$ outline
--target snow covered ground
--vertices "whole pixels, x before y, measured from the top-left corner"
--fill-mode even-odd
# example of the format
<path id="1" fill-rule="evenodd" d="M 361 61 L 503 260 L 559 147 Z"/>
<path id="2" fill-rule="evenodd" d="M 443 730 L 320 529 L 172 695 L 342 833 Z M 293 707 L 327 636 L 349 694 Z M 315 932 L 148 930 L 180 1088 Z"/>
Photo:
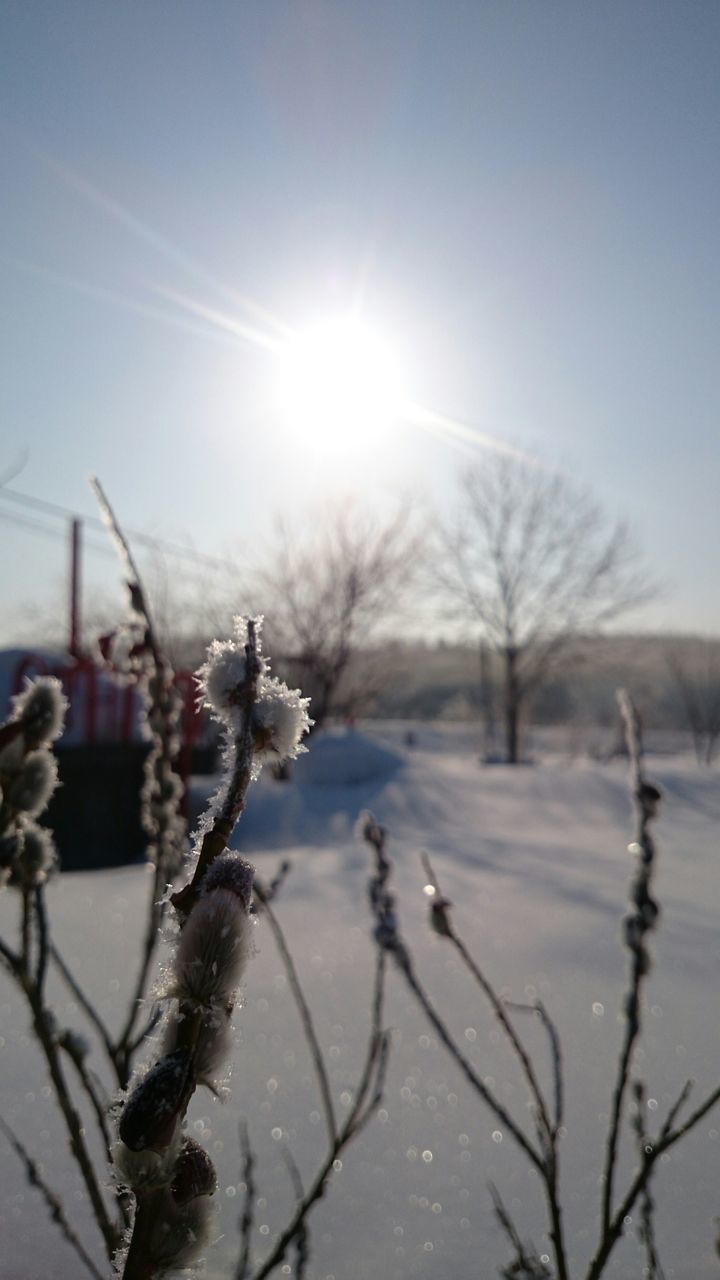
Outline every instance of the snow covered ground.
<path id="1" fill-rule="evenodd" d="M 320 739 L 286 786 L 264 776 L 253 789 L 237 842 L 267 879 L 285 855 L 294 866 L 276 906 L 295 955 L 328 1059 L 338 1111 L 348 1104 L 367 1027 L 372 956 L 365 893 L 368 859 L 352 833 L 358 812 L 369 805 L 390 831 L 403 928 L 427 985 L 482 1076 L 492 1076 L 503 1101 L 519 1117 L 526 1116 L 526 1094 L 479 993 L 426 924 L 419 849 L 429 850 L 461 932 L 490 977 L 516 1000 L 540 995 L 560 1025 L 567 1080 L 567 1135 L 562 1145 L 565 1216 L 575 1278 L 582 1274 L 596 1237 L 601 1156 L 620 1029 L 618 1018 L 626 966 L 619 938 L 631 865 L 632 819 L 624 767 L 557 758 L 527 768 L 479 767 L 469 733 L 417 725 L 415 748 L 406 748 L 401 727 L 381 729 Z M 311 1280 L 491 1279 L 509 1252 L 490 1208 L 487 1181 L 495 1181 L 520 1228 L 545 1252 L 544 1221 L 537 1177 L 473 1096 L 393 974 L 386 1019 L 396 1029 L 384 1109 L 351 1148 L 311 1221 Z M 720 950 L 717 834 L 720 806 L 717 771 L 700 770 L 685 757 L 650 757 L 648 769 L 667 794 L 657 828 L 660 860 L 656 885 L 664 912 L 652 945 L 656 961 L 648 986 L 644 1053 L 638 1064 L 648 1085 L 650 1128 L 692 1075 L 697 1099 L 720 1079 L 718 965 Z M 247 975 L 229 1103 L 196 1094 L 189 1122 L 213 1154 L 220 1175 L 218 1242 L 207 1270 L 212 1280 L 229 1280 L 237 1250 L 237 1221 L 242 1205 L 238 1120 L 245 1116 L 258 1157 L 256 1250 L 261 1255 L 285 1220 L 293 1195 L 281 1149 L 287 1142 L 308 1181 L 324 1153 L 324 1131 L 307 1052 L 272 939 L 257 925 L 257 953 Z M 143 867 L 59 876 L 48 891 L 51 917 L 60 946 L 109 1020 L 118 1021 L 134 965 L 147 880 Z M 717 1276 L 714 1217 L 720 1214 L 720 1109 L 660 1167 L 655 1185 L 660 1251 L 668 1278 L 696 1280 Z M 6 979 L 0 977 L 1 1112 L 40 1161 L 100 1259 L 98 1241 L 64 1145 L 42 1065 L 29 1036 L 26 1013 Z M 5 1142 L 0 1138 L 0 1272 L 5 1280 L 75 1280 L 81 1270 Z M 643 1257 L 631 1222 L 608 1275 L 631 1278 L 643 1275 Z M 58 990 L 59 1019 L 82 1029 L 84 1015 Z M 544 1066 L 548 1053 L 538 1028 L 529 1022 L 522 1030 Z M 0 904 L 0 930 L 15 932 L 13 903 L 6 891 Z M 631 1143 L 626 1141 L 624 1171 L 632 1165 Z"/>

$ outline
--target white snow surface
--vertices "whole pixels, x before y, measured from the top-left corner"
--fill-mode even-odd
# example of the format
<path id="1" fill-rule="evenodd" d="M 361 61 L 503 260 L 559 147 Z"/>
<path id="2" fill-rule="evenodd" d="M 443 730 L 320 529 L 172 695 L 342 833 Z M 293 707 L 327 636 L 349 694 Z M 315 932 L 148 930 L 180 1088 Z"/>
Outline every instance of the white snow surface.
<path id="1" fill-rule="evenodd" d="M 503 993 L 521 1001 L 540 996 L 559 1025 L 564 1048 L 567 1134 L 562 1143 L 562 1187 L 573 1280 L 582 1276 L 596 1240 L 603 1144 L 621 1028 L 618 1018 L 627 969 L 619 934 L 632 867 L 633 820 L 624 765 L 552 759 L 527 768 L 480 767 L 470 732 L 418 727 L 416 747 L 407 749 L 399 727 L 318 738 L 292 782 L 283 785 L 264 775 L 253 787 L 235 841 L 267 882 L 284 856 L 294 865 L 275 905 L 301 974 L 328 1064 L 337 1112 L 342 1117 L 354 1085 L 368 1024 L 372 951 L 366 896 L 368 858 L 352 832 L 359 811 L 368 807 L 389 830 L 402 927 L 427 987 L 473 1063 L 530 1132 L 526 1090 L 481 996 L 443 940 L 428 931 L 419 850 L 428 850 L 458 926 L 476 958 Z M 391 972 L 385 1021 L 395 1030 L 384 1108 L 344 1156 L 311 1220 L 310 1280 L 489 1280 L 511 1255 L 491 1210 L 487 1182 L 495 1182 L 522 1234 L 550 1254 L 538 1178 L 464 1082 L 395 973 Z M 697 1102 L 720 1080 L 718 963 L 720 951 L 717 831 L 720 807 L 717 770 L 701 770 L 684 757 L 649 758 L 648 772 L 666 794 L 656 829 L 659 857 L 656 887 L 663 912 L 651 945 L 656 960 L 646 989 L 645 1032 L 637 1064 L 653 1103 L 647 1125 L 656 1128 L 689 1075 Z M 256 949 L 244 979 L 244 1007 L 236 1012 L 237 1039 L 228 1102 L 199 1091 L 189 1112 L 189 1131 L 205 1144 L 218 1168 L 218 1241 L 208 1255 L 207 1277 L 231 1280 L 243 1196 L 237 1122 L 245 1116 L 257 1157 L 256 1256 L 261 1257 L 291 1211 L 293 1195 L 281 1148 L 287 1142 L 308 1184 L 325 1152 L 325 1131 L 311 1065 L 281 964 L 264 924 L 255 925 Z M 48 887 L 49 911 L 57 944 L 113 1028 L 120 1023 L 138 949 L 149 877 L 144 867 L 61 875 Z M 102 1267 L 101 1249 L 29 1029 L 27 1012 L 12 985 L 0 974 L 2 1113 L 37 1159 Z M 658 1243 L 667 1277 L 684 1280 L 717 1277 L 714 1217 L 720 1213 L 720 1108 L 660 1166 L 655 1182 Z M 0 1135 L 0 1221 L 3 1280 L 74 1280 L 84 1272 Z M 645 1262 L 632 1221 L 606 1275 L 639 1279 Z M 84 1014 L 52 978 L 51 989 L 61 1023 L 85 1032 Z M 547 1045 L 533 1018 L 519 1023 L 549 1085 Z M 17 903 L 7 890 L 0 901 L 0 930 L 15 939 Z M 633 1144 L 625 1133 L 619 1187 L 633 1167 Z M 375 763 L 369 773 L 357 768 L 365 744 Z M 91 1063 L 107 1079 L 101 1055 L 94 1049 Z M 322 755 L 334 762 L 323 774 Z"/>

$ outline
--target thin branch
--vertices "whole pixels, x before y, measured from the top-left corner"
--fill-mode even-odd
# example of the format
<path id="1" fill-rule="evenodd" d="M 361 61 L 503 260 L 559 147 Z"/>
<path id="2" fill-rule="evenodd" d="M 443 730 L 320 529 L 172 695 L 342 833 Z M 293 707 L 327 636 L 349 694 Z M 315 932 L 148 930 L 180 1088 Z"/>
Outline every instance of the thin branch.
<path id="1" fill-rule="evenodd" d="M 478 1075 L 455 1041 L 418 978 L 411 955 L 400 934 L 395 907 L 395 897 L 387 887 L 392 865 L 385 852 L 386 832 L 370 814 L 364 814 L 359 823 L 360 833 L 375 853 L 375 873 L 369 884 L 370 905 L 375 919 L 375 938 L 379 945 L 392 955 L 407 984 L 442 1042 L 467 1080 L 491 1112 L 505 1127 L 520 1149 L 526 1154 L 541 1177 L 550 1221 L 550 1237 L 553 1244 L 558 1280 L 568 1280 L 568 1270 L 564 1242 L 561 1207 L 558 1192 L 558 1167 L 554 1139 L 548 1138 L 539 1152 L 525 1135 L 516 1122 Z M 440 896 L 431 918 L 433 926 L 441 936 L 452 937 L 452 929 L 447 916 L 447 902 Z M 429 875 L 434 875 L 428 862 Z"/>
<path id="2" fill-rule="evenodd" d="M 440 887 L 428 855 L 423 852 L 422 859 L 429 882 L 429 887 L 434 890 L 430 901 L 431 925 L 439 935 L 447 938 L 489 1002 L 519 1062 L 526 1079 L 536 1110 L 538 1135 L 544 1146 L 551 1148 L 555 1136 L 543 1094 L 530 1058 L 507 1014 L 505 1005 L 477 964 L 453 926 L 449 911 L 450 903 L 441 892 Z"/>
<path id="3" fill-rule="evenodd" d="M 128 1057 L 132 1057 L 137 1050 L 152 1033 L 156 1027 L 162 1016 L 162 1008 L 158 1005 L 156 1005 L 140 1032 L 133 1038 L 127 1046 L 127 1051 Z"/>
<path id="4" fill-rule="evenodd" d="M 334 1143 L 337 1130 L 336 1120 L 327 1070 L 314 1026 L 313 1019 L 302 989 L 294 961 L 285 939 L 283 931 L 271 907 L 264 889 L 256 877 L 254 889 L 256 898 L 261 910 L 266 916 L 287 975 L 289 985 L 301 1019 L 304 1033 L 310 1052 L 320 1092 L 330 1144 Z"/>
<path id="5" fill-rule="evenodd" d="M 51 958 L 58 969 L 65 982 L 97 1032 L 104 1047 L 111 1064 L 115 1067 L 115 1048 L 105 1023 L 85 992 L 78 983 L 58 950 L 55 943 L 51 943 L 49 950 Z"/>
<path id="6" fill-rule="evenodd" d="M 640 1195 L 640 1216 L 639 1235 L 645 1246 L 646 1258 L 646 1274 L 649 1280 L 665 1280 L 664 1272 L 658 1256 L 654 1225 L 655 1202 L 651 1193 L 651 1178 L 648 1179 Z M 645 1157 L 650 1144 L 645 1126 L 645 1091 L 642 1082 L 636 1081 L 633 1088 L 635 1103 L 635 1113 L 633 1124 L 636 1136 L 637 1147 L 641 1162 Z"/>
<path id="7" fill-rule="evenodd" d="M 143 796 L 147 804 L 146 789 L 152 795 L 157 785 L 154 774 L 154 764 L 159 760 L 173 770 L 174 749 L 171 745 L 175 735 L 170 719 L 172 670 L 163 655 L 154 624 L 142 578 L 126 537 L 99 481 L 92 476 L 90 484 L 100 507 L 103 519 L 117 548 L 126 573 L 132 611 L 142 621 L 144 632 L 141 648 L 150 656 L 144 674 L 149 684 L 141 680 L 149 724 L 158 716 L 164 728 L 153 732 L 153 748 L 144 763 L 145 785 Z M 154 873 L 140 962 L 125 1024 L 112 1050 L 113 1064 L 121 1087 L 128 1083 L 133 1050 L 130 1046 L 149 980 L 152 961 L 159 941 L 159 932 L 166 906 L 163 897 L 166 885 L 168 864 L 179 847 L 179 839 L 172 824 L 160 819 L 143 822 L 149 839 L 148 852 L 154 851 Z"/>
<path id="8" fill-rule="evenodd" d="M 118 1233 L 109 1216 L 95 1169 L 86 1144 L 84 1127 L 72 1100 L 60 1061 L 58 1044 L 48 1024 L 46 1011 L 33 990 L 29 995 L 33 1016 L 34 1029 L 45 1056 L 58 1103 L 67 1127 L 72 1152 L 78 1165 L 88 1193 L 98 1227 L 104 1239 L 108 1258 L 112 1258 L 118 1242 Z"/>
<path id="9" fill-rule="evenodd" d="M 544 1263 L 538 1258 L 536 1250 L 530 1245 L 530 1252 L 523 1243 L 497 1188 L 493 1183 L 489 1181 L 488 1186 L 497 1220 L 511 1243 L 515 1256 L 509 1268 L 502 1271 L 501 1275 L 508 1278 L 518 1276 L 526 1280 L 549 1280 L 550 1274 Z"/>
<path id="10" fill-rule="evenodd" d="M 95 1115 L 100 1135 L 109 1163 L 112 1164 L 111 1143 L 110 1132 L 107 1121 L 107 1109 L 100 1097 L 95 1084 L 88 1072 L 84 1062 L 84 1054 L 73 1042 L 71 1036 L 66 1035 L 60 1039 L 59 1043 L 72 1063 L 84 1090 L 90 1102 Z"/>
<path id="11" fill-rule="evenodd" d="M 247 1124 L 241 1120 L 239 1128 L 239 1137 L 243 1160 L 243 1180 L 245 1187 L 243 1210 L 240 1222 L 241 1249 L 233 1280 L 245 1280 L 248 1275 L 254 1219 L 255 1184 L 254 1179 L 255 1158 L 250 1144 Z"/>
<path id="12" fill-rule="evenodd" d="M 555 1136 L 563 1123 L 564 1113 L 564 1088 L 562 1046 L 557 1028 L 541 1000 L 530 1003 L 523 1003 L 506 1001 L 506 1006 L 519 1012 L 528 1012 L 536 1014 L 542 1022 L 547 1034 L 550 1046 L 553 1074 L 554 1096 L 554 1119 L 553 1132 Z"/>
<path id="13" fill-rule="evenodd" d="M 664 1141 L 671 1131 L 678 1115 L 688 1098 L 692 1090 L 694 1081 L 688 1080 L 683 1087 L 676 1101 L 670 1109 L 660 1132 L 660 1141 Z"/>
<path id="14" fill-rule="evenodd" d="M 21 957 L 14 952 L 1 938 L 0 941 L 0 956 L 6 965 L 10 973 L 16 978 L 20 977 L 22 970 L 22 964 Z"/>
<path id="15" fill-rule="evenodd" d="M 655 857 L 655 846 L 648 827 L 655 815 L 660 795 L 659 790 L 645 780 L 642 767 L 642 740 L 639 716 L 628 695 L 620 690 L 618 698 L 624 721 L 630 764 L 631 785 L 636 807 L 636 839 L 634 851 L 638 854 L 637 870 L 631 889 L 631 899 L 635 910 L 625 921 L 625 941 L 631 956 L 629 988 L 624 1002 L 625 1028 L 613 1093 L 604 1164 L 601 1230 L 607 1233 L 612 1215 L 613 1190 L 623 1109 L 629 1081 L 632 1055 L 641 1031 L 641 996 L 643 981 L 650 967 L 649 955 L 644 941 L 646 933 L 654 927 L 659 908 L 649 893 Z"/>
<path id="16" fill-rule="evenodd" d="M 545 1167 L 543 1159 L 523 1133 L 503 1105 L 483 1082 L 461 1050 L 420 982 L 410 955 L 404 944 L 399 944 L 393 951 L 394 958 L 408 986 L 445 1047 L 468 1082 L 495 1116 L 506 1128 L 537 1170 L 541 1173 Z"/>
<path id="17" fill-rule="evenodd" d="M 366 1124 L 374 1112 L 375 1106 L 365 1107 L 366 1100 L 374 1083 L 385 1052 L 385 1037 L 379 1029 L 379 1022 L 382 1017 L 385 965 L 383 955 L 378 951 L 373 992 L 372 1022 L 365 1059 L 352 1108 L 337 1134 L 313 1181 L 298 1204 L 290 1221 L 276 1241 L 271 1252 L 254 1274 L 252 1280 L 264 1280 L 283 1260 L 290 1246 L 304 1229 L 307 1216 L 314 1205 L 323 1195 L 335 1161 L 344 1148 L 359 1131 L 361 1124 Z M 374 1087 L 372 1097 L 379 1103 L 378 1089 Z M 244 1280 L 243 1276 L 236 1272 L 236 1280 Z"/>
<path id="18" fill-rule="evenodd" d="M 269 885 L 265 887 L 265 897 L 268 902 L 273 901 L 279 892 L 292 868 L 292 862 L 288 859 L 283 859 L 280 864 L 276 873 Z"/>
<path id="19" fill-rule="evenodd" d="M 150 977 L 152 959 L 159 941 L 159 932 L 165 910 L 165 903 L 160 901 L 162 869 L 156 864 L 153 875 L 148 904 L 145 932 L 141 952 L 141 958 L 132 995 L 129 1002 L 127 1018 L 115 1044 L 111 1048 L 117 1072 L 122 1073 L 121 1084 L 126 1085 L 129 1073 L 130 1046 L 135 1025 L 140 1012 L 144 1005 L 145 994 Z"/>
<path id="20" fill-rule="evenodd" d="M 304 1219 L 298 1232 L 296 1242 L 296 1280 L 303 1280 L 310 1257 L 309 1229 L 306 1219 Z M 286 1164 L 295 1192 L 296 1200 L 299 1204 L 304 1199 L 305 1193 L 299 1169 L 289 1148 L 284 1146 L 281 1153 Z"/>
<path id="21" fill-rule="evenodd" d="M 148 641 L 156 667 L 160 667 L 162 659 L 156 637 L 151 615 L 139 570 L 127 540 L 101 484 L 97 477 L 90 477 L 89 483 L 99 505 L 102 517 L 116 546 L 128 578 L 128 585 L 133 597 L 133 607 L 137 613 L 143 616 L 148 628 Z"/>
<path id="22" fill-rule="evenodd" d="M 32 917 L 30 901 L 30 890 L 24 887 L 21 891 L 21 926 L 20 937 L 22 966 L 27 973 L 30 969 L 31 959 L 31 927 Z"/>
<path id="23" fill-rule="evenodd" d="M 44 892 L 44 887 L 41 883 L 35 890 L 35 913 L 37 925 L 38 945 L 38 952 L 35 979 L 35 987 L 41 999 L 47 968 L 49 944 L 49 931 Z"/>
<path id="24" fill-rule="evenodd" d="M 657 1160 L 696 1126 L 720 1101 L 720 1085 L 696 1108 L 681 1128 L 668 1130 L 666 1121 L 657 1140 L 648 1144 L 650 1151 L 646 1148 L 643 1161 L 636 1173 L 623 1199 L 613 1215 L 607 1231 L 603 1233 L 596 1252 L 588 1270 L 586 1280 L 598 1280 L 617 1241 L 623 1232 L 624 1220 L 632 1211 L 638 1197 L 643 1191 Z M 672 1114 L 676 1115 L 690 1091 L 687 1083 L 672 1110 Z"/>
<path id="25" fill-rule="evenodd" d="M 662 1149 L 666 1150 L 693 1129 L 699 1121 L 703 1119 L 720 1101 L 720 1085 L 706 1098 L 690 1116 L 686 1122 L 678 1129 L 667 1132 L 662 1139 Z M 689 1092 L 690 1084 L 688 1083 L 675 1106 L 675 1113 L 685 1100 Z"/>
<path id="26" fill-rule="evenodd" d="M 95 1264 L 67 1219 L 62 1201 L 46 1182 L 40 1172 L 38 1164 L 31 1156 L 4 1119 L 0 1116 L 0 1127 L 25 1167 L 28 1182 L 38 1190 L 44 1198 L 52 1219 L 56 1224 L 67 1241 L 77 1254 L 86 1268 L 96 1280 L 104 1280 L 104 1277 Z"/>

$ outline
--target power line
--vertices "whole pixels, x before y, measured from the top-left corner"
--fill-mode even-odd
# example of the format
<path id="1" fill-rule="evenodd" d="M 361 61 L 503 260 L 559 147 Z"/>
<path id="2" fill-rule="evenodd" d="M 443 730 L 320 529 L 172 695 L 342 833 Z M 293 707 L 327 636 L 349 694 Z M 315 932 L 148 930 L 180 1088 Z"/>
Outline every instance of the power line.
<path id="1" fill-rule="evenodd" d="M 52 527 L 28 516 L 0 509 L 0 519 L 41 534 L 54 540 L 67 543 L 67 532 Z M 113 557 L 114 553 L 111 547 L 97 543 L 84 541 L 86 549 L 102 555 Z"/>
<path id="2" fill-rule="evenodd" d="M 101 519 L 74 511 L 59 504 L 11 489 L 5 485 L 0 487 L 0 499 L 9 499 L 16 503 L 66 521 L 76 519 L 87 525 L 106 531 L 106 527 Z M 214 567 L 232 570 L 237 570 L 237 562 L 202 553 L 168 540 L 129 529 L 126 530 L 128 537 L 148 547 L 164 551 L 170 555 Z M 99 546 L 92 549 L 100 550 Z"/>

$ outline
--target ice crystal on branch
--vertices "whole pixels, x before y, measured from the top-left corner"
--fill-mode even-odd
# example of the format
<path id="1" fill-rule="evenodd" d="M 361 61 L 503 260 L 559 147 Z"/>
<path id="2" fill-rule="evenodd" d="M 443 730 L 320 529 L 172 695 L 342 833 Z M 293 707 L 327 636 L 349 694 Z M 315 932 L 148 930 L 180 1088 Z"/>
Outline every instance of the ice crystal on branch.
<path id="1" fill-rule="evenodd" d="M 292 690 L 280 680 L 268 674 L 269 662 L 261 654 L 262 617 L 254 620 L 255 638 L 254 664 L 259 664 L 259 672 L 248 670 L 248 650 L 245 641 L 249 621 L 240 615 L 235 620 L 235 639 L 222 642 L 215 641 L 208 649 L 207 660 L 198 673 L 202 701 L 229 730 L 236 732 L 240 729 L 250 686 L 255 681 L 252 714 L 254 767 L 270 762 L 278 763 L 295 757 L 306 749 L 300 743 L 311 724 L 308 714 L 309 698 L 304 698 L 299 690 Z"/>

